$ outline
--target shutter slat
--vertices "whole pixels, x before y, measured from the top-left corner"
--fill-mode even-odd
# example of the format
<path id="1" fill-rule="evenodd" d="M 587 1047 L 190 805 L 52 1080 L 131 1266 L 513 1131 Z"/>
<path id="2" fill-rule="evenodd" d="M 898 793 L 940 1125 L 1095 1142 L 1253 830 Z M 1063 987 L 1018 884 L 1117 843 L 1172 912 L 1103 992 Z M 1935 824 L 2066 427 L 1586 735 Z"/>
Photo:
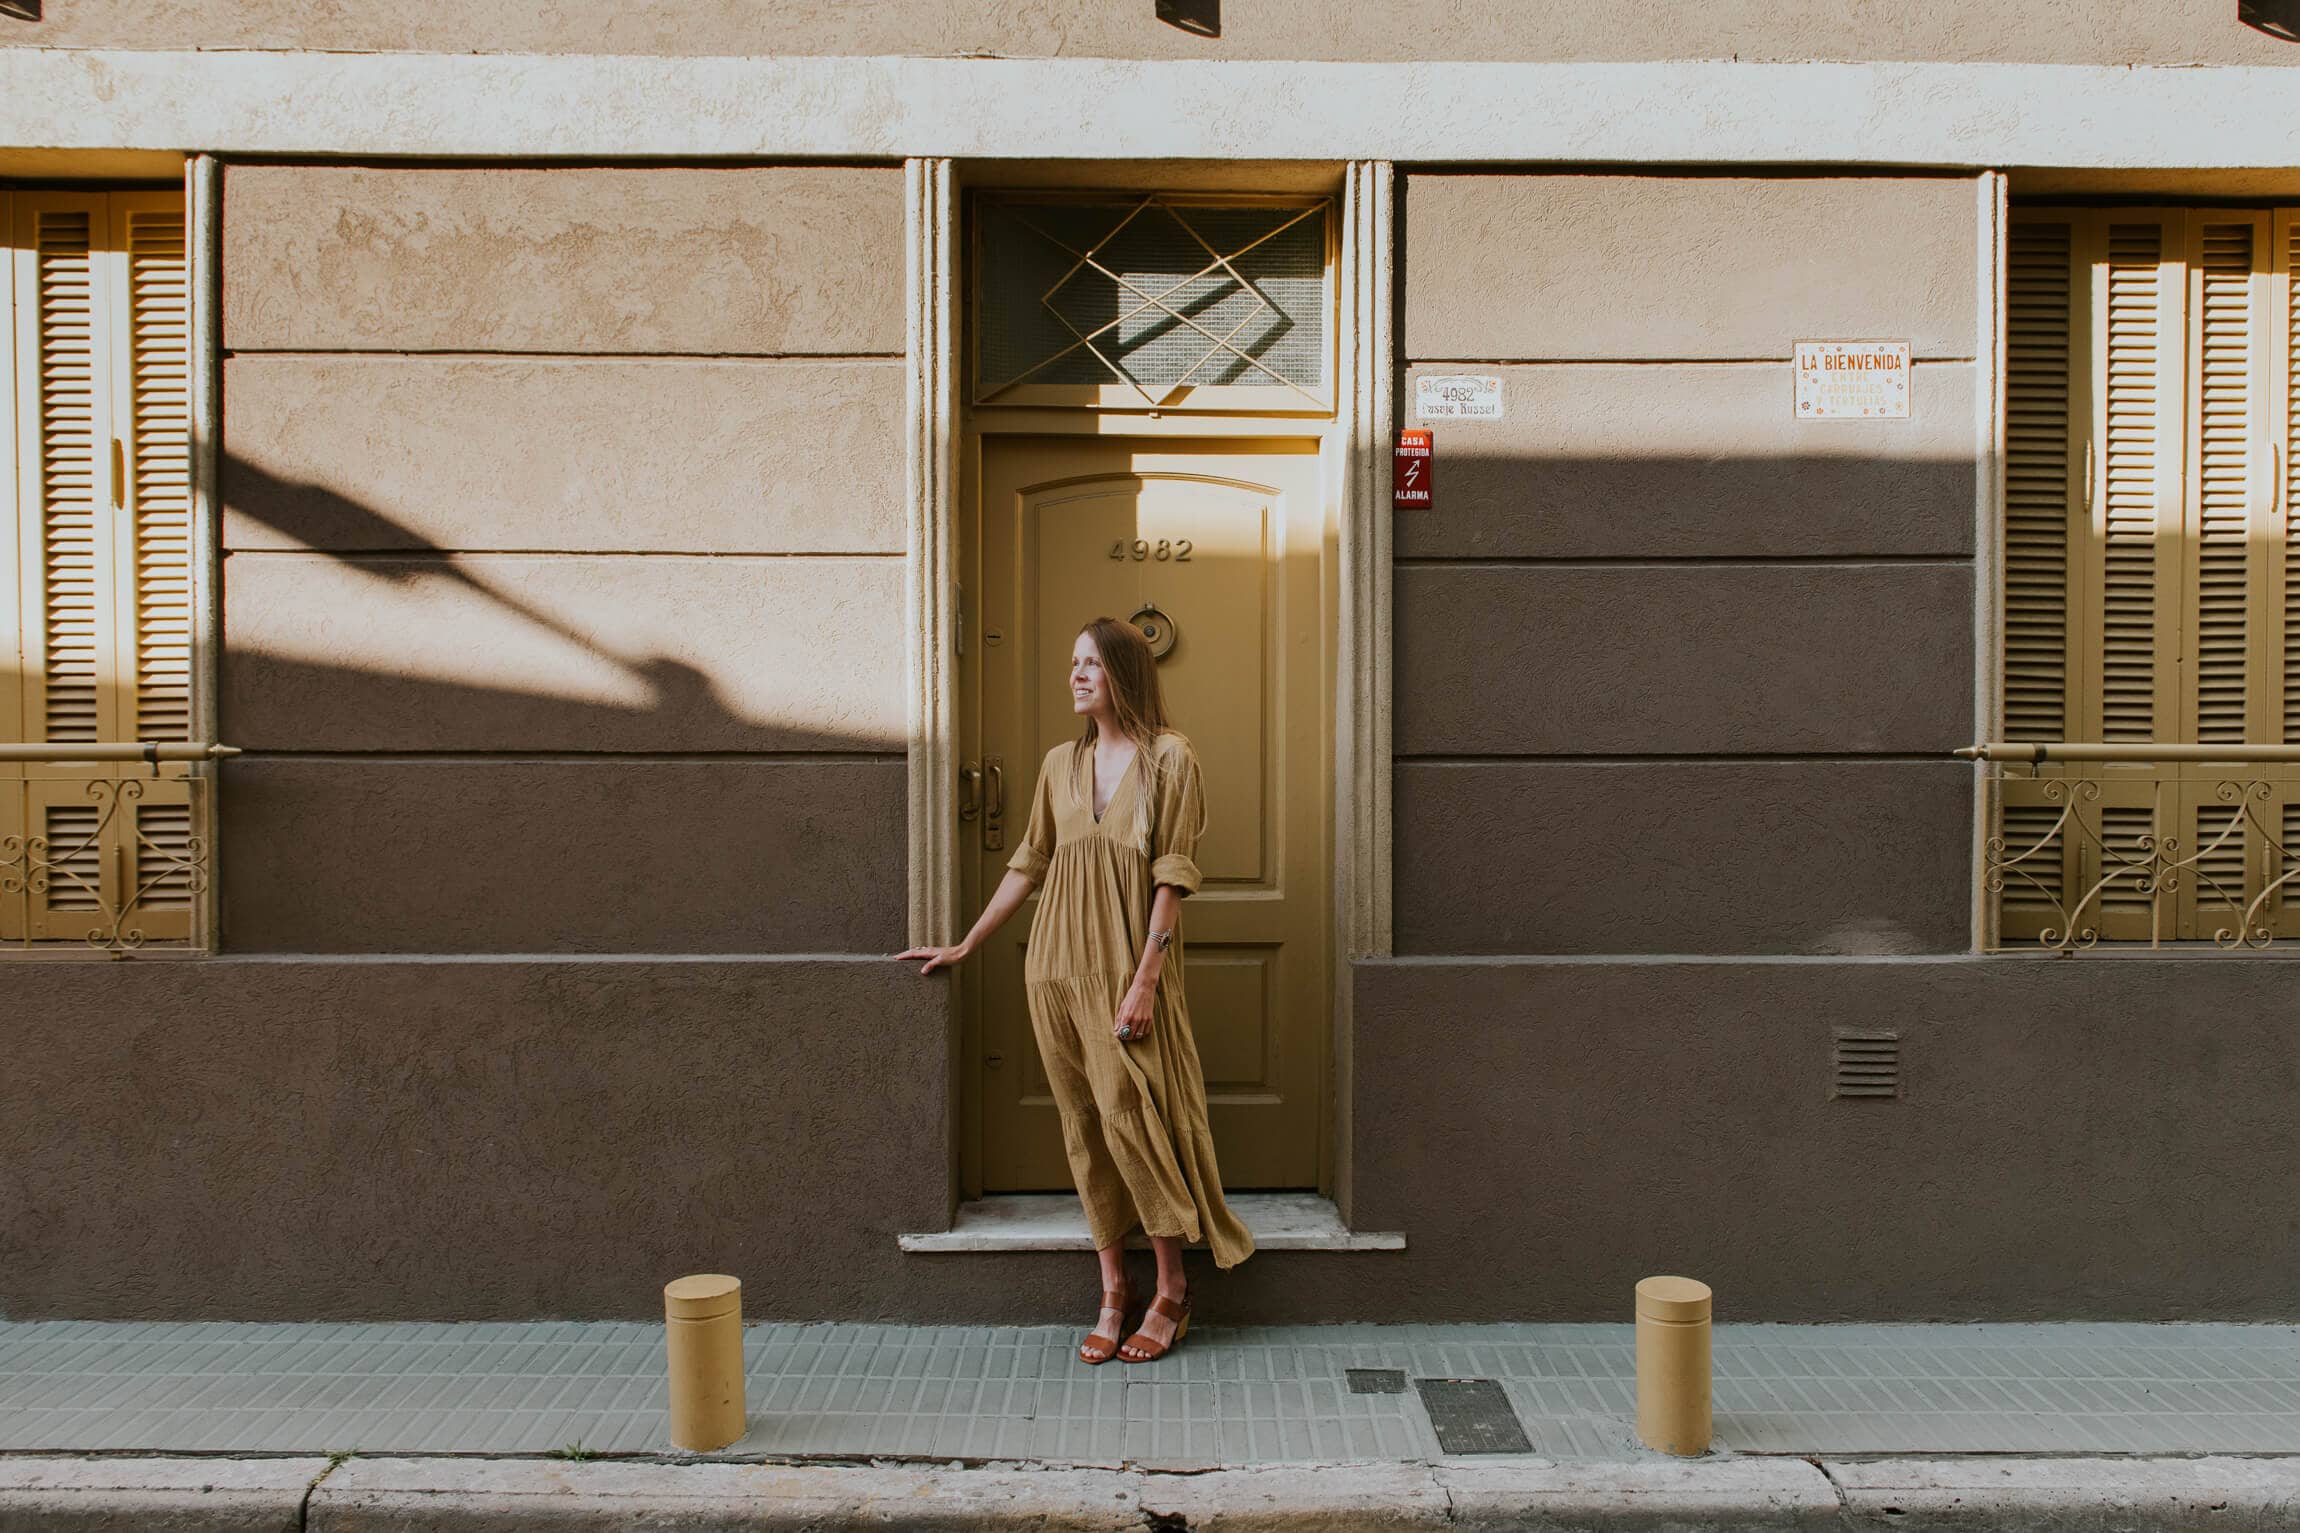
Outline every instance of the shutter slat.
<path id="1" fill-rule="evenodd" d="M 2253 227 L 2248 223 L 2208 223 L 2201 227 L 2195 281 L 2200 321 L 2193 368 L 2194 457 L 2189 489 L 2197 509 L 2194 533 L 2196 576 L 2190 650 L 2195 690 L 2194 739 L 2206 743 L 2240 743 L 2247 739 L 2250 572 L 2249 527 L 2252 500 L 2255 348 L 2253 341 Z M 2239 851 L 2236 884 L 2241 887 L 2241 855 Z"/>
<path id="2" fill-rule="evenodd" d="M 188 803 L 144 803 L 136 808 L 136 842 L 132 874 L 142 895 L 139 911 L 188 910 L 192 892 L 190 867 L 193 831 L 192 807 Z"/>
<path id="3" fill-rule="evenodd" d="M 122 574 L 133 602 L 134 726 L 139 739 L 187 740 L 191 732 L 190 474 L 187 371 L 189 310 L 184 218 L 180 209 L 130 208 L 124 215 L 121 242 L 127 269 L 128 326 L 129 503 L 133 511 L 134 557 Z"/>
<path id="4" fill-rule="evenodd" d="M 2284 514 L 2280 531 L 2283 544 L 2283 589 L 2272 613 L 2280 609 L 2282 621 L 2281 692 L 2281 741 L 2300 744 L 2300 572 L 2300 505 L 2295 504 L 2294 486 L 2300 482 L 2300 220 L 2280 220 L 2284 233 L 2284 262 L 2287 332 L 2283 339 L 2286 357 L 2286 411 L 2283 471 L 2286 483 L 2279 487 Z"/>
<path id="5" fill-rule="evenodd" d="M 97 837 L 103 814 L 98 806 L 86 804 L 48 804 L 41 818 L 42 833 L 46 836 L 46 859 L 51 866 L 45 898 L 41 902 L 48 912 L 91 913 L 103 910 L 102 849 Z"/>
<path id="6" fill-rule="evenodd" d="M 2100 736 L 2106 740 L 2149 740 L 2156 735 L 2159 479 L 2163 469 L 2158 442 L 2164 419 L 2164 362 L 2159 337 L 2164 302 L 2163 231 L 2158 224 L 2117 223 L 2109 226 L 2106 258 L 2105 429 L 2101 451 L 2098 525 L 2102 542 Z"/>
<path id="7" fill-rule="evenodd" d="M 2008 340 L 2005 563 L 2004 714 L 2007 737 L 2016 740 L 2065 739 L 2067 669 L 2071 275 L 2071 227 L 2064 223 L 2023 223 L 2010 230 L 2008 257 Z"/>
<path id="8" fill-rule="evenodd" d="M 32 388 L 36 395 L 38 464 L 35 513 L 40 519 L 40 662 L 34 679 L 45 739 L 58 742 L 94 740 L 102 734 L 103 614 L 99 516 L 103 477 L 99 380 L 98 306 L 103 302 L 98 270 L 100 232 L 85 208 L 50 208 L 31 211 L 32 321 L 38 327 Z"/>

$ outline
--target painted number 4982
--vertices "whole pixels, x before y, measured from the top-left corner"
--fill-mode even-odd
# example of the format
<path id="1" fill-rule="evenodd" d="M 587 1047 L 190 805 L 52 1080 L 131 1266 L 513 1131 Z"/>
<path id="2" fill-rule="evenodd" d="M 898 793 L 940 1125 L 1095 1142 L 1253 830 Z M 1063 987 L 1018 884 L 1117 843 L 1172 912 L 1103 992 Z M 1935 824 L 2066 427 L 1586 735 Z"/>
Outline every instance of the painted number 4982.
<path id="1" fill-rule="evenodd" d="M 1129 541 L 1120 538 L 1111 544 L 1108 557 L 1113 560 L 1171 560 L 1175 562 L 1191 562 L 1193 543 L 1188 539 L 1159 539 L 1155 543 L 1140 539 Z"/>

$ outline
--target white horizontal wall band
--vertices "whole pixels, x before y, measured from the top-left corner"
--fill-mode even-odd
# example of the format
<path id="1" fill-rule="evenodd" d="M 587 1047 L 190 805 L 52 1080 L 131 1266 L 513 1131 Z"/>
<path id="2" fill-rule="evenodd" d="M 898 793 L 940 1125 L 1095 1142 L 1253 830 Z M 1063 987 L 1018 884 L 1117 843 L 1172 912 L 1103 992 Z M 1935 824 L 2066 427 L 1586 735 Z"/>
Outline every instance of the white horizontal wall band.
<path id="1" fill-rule="evenodd" d="M 585 157 L 1353 158 L 1422 162 L 1563 162 L 2148 168 L 2300 166 L 2300 68 L 1932 63 L 1372 63 L 862 58 L 657 58 L 591 55 L 452 55 L 72 50 L 0 48 L 0 148 L 195 150 L 243 154 Z"/>

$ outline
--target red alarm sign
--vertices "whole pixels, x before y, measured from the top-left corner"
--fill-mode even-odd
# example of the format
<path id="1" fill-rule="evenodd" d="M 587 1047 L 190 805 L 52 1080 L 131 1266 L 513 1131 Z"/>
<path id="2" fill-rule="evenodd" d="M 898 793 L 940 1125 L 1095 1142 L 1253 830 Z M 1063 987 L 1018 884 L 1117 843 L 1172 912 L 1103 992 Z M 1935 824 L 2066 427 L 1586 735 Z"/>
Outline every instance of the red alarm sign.
<path id="1" fill-rule="evenodd" d="M 1430 508 L 1433 504 L 1434 464 L 1433 432 L 1425 429 L 1407 429 L 1398 432 L 1394 458 L 1393 508 Z"/>

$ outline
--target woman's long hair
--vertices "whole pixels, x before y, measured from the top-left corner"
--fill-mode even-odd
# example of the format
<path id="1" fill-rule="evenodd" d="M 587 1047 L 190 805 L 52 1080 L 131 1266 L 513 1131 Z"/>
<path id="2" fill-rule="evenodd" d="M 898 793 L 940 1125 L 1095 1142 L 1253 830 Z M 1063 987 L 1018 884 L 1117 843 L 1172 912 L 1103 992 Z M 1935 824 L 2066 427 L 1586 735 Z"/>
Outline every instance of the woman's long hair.
<path id="1" fill-rule="evenodd" d="M 1135 743 L 1136 751 L 1128 772 L 1135 782 L 1136 838 L 1148 850 L 1156 785 L 1156 737 L 1168 728 L 1156 659 L 1140 631 L 1131 624 L 1105 616 L 1086 622 L 1080 631 L 1091 636 L 1102 665 L 1118 731 Z M 1090 716 L 1072 757 L 1073 778 L 1081 765 L 1089 763 L 1098 734 L 1098 724 Z M 1089 764 L 1088 803 L 1091 808 L 1092 776 Z"/>

